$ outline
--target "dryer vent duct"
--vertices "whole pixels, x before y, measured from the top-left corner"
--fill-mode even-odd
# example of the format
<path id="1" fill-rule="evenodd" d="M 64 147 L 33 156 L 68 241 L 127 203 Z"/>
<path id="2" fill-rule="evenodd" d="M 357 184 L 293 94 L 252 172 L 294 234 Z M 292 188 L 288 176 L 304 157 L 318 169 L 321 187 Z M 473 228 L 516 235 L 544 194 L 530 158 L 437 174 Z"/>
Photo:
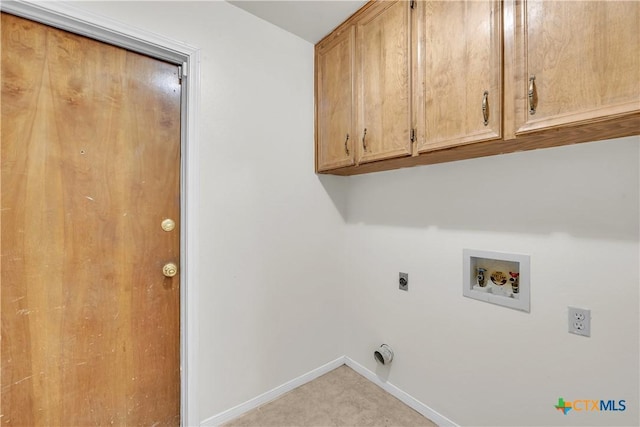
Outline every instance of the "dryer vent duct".
<path id="1" fill-rule="evenodd" d="M 388 344 L 383 344 L 374 351 L 374 357 L 379 364 L 386 365 L 392 362 L 394 354 L 392 349 Z"/>

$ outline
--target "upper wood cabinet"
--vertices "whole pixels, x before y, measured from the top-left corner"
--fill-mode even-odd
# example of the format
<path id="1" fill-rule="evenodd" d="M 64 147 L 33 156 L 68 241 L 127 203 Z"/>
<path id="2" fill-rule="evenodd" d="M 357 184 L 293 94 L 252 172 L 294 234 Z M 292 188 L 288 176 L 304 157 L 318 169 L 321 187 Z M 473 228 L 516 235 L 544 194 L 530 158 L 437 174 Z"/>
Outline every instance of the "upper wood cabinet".
<path id="1" fill-rule="evenodd" d="M 507 69 L 512 79 L 505 82 L 513 93 L 506 100 L 513 103 L 510 113 L 512 121 L 505 129 L 509 137 L 563 126 L 602 121 L 617 116 L 640 111 L 640 34 L 638 27 L 640 20 L 640 1 L 522 1 L 506 3 L 505 26 L 513 27 L 513 40 L 509 39 L 506 48 L 514 52 L 513 69 Z"/>
<path id="2" fill-rule="evenodd" d="M 357 158 L 359 163 L 410 155 L 412 150 L 411 137 L 411 11 L 409 1 L 381 1 L 373 3 L 356 21 L 356 101 L 358 140 Z"/>
<path id="3" fill-rule="evenodd" d="M 378 0 L 369 2 L 316 46 L 317 171 L 349 175 L 614 138 L 640 134 L 640 1 L 439 0 L 399 1 Z"/>
<path id="4" fill-rule="evenodd" d="M 418 138 L 417 147 L 419 152 L 502 138 L 502 50 L 501 1 L 417 1 L 419 52 L 415 93 L 419 96 L 416 101 Z"/>
<path id="5" fill-rule="evenodd" d="M 334 33 L 332 37 L 323 41 L 316 49 L 316 167 L 318 171 L 323 171 L 353 165 L 355 157 L 354 142 L 356 138 L 354 131 L 354 66 L 355 29 L 352 25 L 341 32 Z"/>

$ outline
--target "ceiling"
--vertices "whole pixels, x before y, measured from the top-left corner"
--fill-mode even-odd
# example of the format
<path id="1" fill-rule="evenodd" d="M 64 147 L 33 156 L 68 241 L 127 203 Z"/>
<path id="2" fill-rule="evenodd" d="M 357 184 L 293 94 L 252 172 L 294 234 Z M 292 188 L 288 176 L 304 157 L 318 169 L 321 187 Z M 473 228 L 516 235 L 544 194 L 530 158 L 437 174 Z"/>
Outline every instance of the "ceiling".
<path id="1" fill-rule="evenodd" d="M 320 40 L 368 1 L 340 0 L 331 0 L 319 1 L 315 0 L 283 1 L 249 1 L 241 0 L 233 1 L 229 0 L 230 3 L 252 14 L 300 37 L 314 44 Z"/>

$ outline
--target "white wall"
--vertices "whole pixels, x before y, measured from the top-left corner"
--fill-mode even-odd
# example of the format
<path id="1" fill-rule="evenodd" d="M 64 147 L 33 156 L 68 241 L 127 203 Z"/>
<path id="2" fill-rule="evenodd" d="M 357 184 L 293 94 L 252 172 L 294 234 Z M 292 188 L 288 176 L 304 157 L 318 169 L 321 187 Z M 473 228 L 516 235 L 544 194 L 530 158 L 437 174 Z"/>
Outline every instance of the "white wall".
<path id="1" fill-rule="evenodd" d="M 313 171 L 313 45 L 224 2 L 118 2 L 78 3 L 74 6 L 202 48 L 201 138 L 200 251 L 200 420 L 204 419 L 248 400 L 344 354 L 340 338 L 342 327 L 342 296 L 339 280 L 342 269 L 344 220 L 336 206 L 343 207 L 345 190 L 334 176 L 323 178 L 323 185 Z M 332 201 L 324 187 L 331 190 Z"/>
<path id="2" fill-rule="evenodd" d="M 348 298 L 346 354 L 423 402 L 461 425 L 639 425 L 639 203 L 640 137 L 629 138 L 351 177 L 347 212 Z M 531 313 L 525 313 L 462 297 L 462 248 L 515 252 L 531 254 Z M 561 413 L 553 408 L 560 396 L 569 399 L 627 399 L 627 411 L 617 413 Z M 586 338 L 567 333 L 567 305 L 592 309 L 592 337 Z M 372 349 L 385 341 L 397 352 L 389 371 L 379 370 L 372 356 Z M 398 271 L 409 272 L 409 293 L 397 290 Z"/>

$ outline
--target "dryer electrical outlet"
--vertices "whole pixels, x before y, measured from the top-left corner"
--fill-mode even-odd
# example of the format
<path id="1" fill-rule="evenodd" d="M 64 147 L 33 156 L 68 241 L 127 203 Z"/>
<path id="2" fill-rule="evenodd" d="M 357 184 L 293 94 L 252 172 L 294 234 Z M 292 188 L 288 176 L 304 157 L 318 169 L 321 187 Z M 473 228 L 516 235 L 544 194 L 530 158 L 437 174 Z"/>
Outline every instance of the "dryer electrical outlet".
<path id="1" fill-rule="evenodd" d="M 408 273 L 399 272 L 399 289 L 404 291 L 408 291 Z"/>

